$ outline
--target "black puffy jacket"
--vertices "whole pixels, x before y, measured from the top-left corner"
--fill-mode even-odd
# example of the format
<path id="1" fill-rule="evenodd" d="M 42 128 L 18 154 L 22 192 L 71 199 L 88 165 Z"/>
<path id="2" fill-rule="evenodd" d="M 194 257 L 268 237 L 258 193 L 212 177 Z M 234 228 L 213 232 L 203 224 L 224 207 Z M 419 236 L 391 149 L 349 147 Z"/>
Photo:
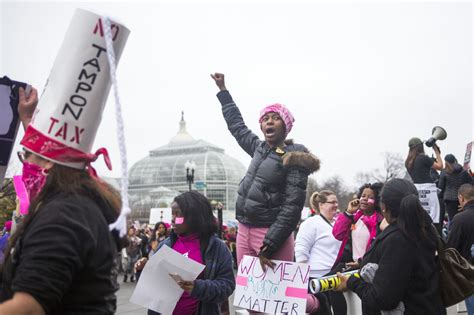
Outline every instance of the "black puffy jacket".
<path id="1" fill-rule="evenodd" d="M 458 201 L 458 191 L 461 185 L 468 183 L 472 183 L 472 179 L 470 175 L 463 169 L 461 165 L 455 164 L 452 174 L 448 174 L 445 169 L 441 173 L 440 178 L 438 184 L 438 188 L 443 191 L 443 201 Z"/>
<path id="2" fill-rule="evenodd" d="M 304 205 L 308 175 L 319 169 L 319 160 L 314 156 L 302 145 L 287 141 L 282 151 L 275 148 L 270 148 L 266 142 L 262 141 L 245 125 L 240 112 L 228 91 L 221 91 L 217 95 L 222 105 L 222 109 L 228 128 L 239 144 L 252 158 L 251 162 L 246 174 L 239 187 L 236 208 L 236 217 L 239 222 L 258 227 L 269 227 L 262 246 L 267 248 L 262 254 L 268 257 L 275 253 L 295 229 L 301 217 L 301 211 Z"/>

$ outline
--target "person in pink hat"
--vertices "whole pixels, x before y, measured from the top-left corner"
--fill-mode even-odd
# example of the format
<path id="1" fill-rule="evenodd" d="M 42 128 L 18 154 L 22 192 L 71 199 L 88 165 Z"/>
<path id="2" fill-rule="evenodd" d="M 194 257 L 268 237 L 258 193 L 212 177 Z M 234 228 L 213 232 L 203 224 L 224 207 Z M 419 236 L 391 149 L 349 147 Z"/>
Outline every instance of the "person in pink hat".
<path id="1" fill-rule="evenodd" d="M 217 96 L 222 106 L 222 111 L 229 130 L 243 150 L 253 157 L 246 174 L 239 187 L 236 205 L 236 217 L 238 221 L 237 252 L 237 261 L 239 265 L 244 255 L 257 256 L 263 269 L 272 268 L 274 264 L 270 259 L 289 261 L 294 261 L 294 238 L 293 233 L 300 219 L 305 200 L 308 176 L 319 169 L 319 160 L 309 152 L 305 146 L 286 139 L 292 128 L 295 120 L 288 108 L 280 104 L 274 104 L 264 107 L 260 113 L 259 120 L 261 131 L 264 137 L 263 141 L 246 126 L 239 110 L 226 87 L 223 73 L 216 73 L 211 75 L 220 91 Z M 308 296 L 307 312 L 314 312 L 318 307 L 318 301 L 312 296 Z"/>
<path id="2" fill-rule="evenodd" d="M 28 95 L 20 88 L 19 116 L 26 131 L 21 143 L 25 150 L 19 156 L 23 164 L 22 178 L 29 198 L 28 214 L 12 235 L 3 265 L 0 295 L 0 314 L 114 314 L 116 310 L 116 292 L 118 288 L 115 257 L 122 244 L 117 231 L 110 232 L 109 225 L 115 222 L 121 207 L 120 195 L 98 177 L 91 164 L 102 153 L 110 167 L 106 149 L 91 151 L 111 84 L 108 59 L 105 50 L 105 38 L 98 32 L 93 31 L 101 21 L 101 16 L 82 10 L 77 9 L 40 99 L 35 89 Z M 120 31 L 113 46 L 118 60 L 128 35 L 127 29 L 118 24 L 114 24 Z"/>

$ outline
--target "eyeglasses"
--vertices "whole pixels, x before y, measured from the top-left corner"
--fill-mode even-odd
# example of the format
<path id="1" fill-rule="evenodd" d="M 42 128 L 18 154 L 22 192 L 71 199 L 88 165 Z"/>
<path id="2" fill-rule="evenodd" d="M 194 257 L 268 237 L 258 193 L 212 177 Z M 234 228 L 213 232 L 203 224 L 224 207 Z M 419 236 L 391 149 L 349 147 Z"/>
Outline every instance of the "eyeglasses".
<path id="1" fill-rule="evenodd" d="M 18 150 L 17 155 L 21 163 L 23 163 L 25 159 L 25 151 L 19 151 Z"/>
<path id="2" fill-rule="evenodd" d="M 23 162 L 28 158 L 31 153 L 27 151 L 23 150 L 21 150 L 17 152 L 17 155 L 21 163 L 25 163 Z"/>

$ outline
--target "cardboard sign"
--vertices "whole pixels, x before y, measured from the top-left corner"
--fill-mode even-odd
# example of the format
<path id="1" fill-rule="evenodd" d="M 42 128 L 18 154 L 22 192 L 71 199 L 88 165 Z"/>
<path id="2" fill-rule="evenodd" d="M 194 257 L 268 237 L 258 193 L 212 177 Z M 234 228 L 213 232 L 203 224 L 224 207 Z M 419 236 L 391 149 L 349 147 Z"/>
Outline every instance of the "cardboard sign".
<path id="1" fill-rule="evenodd" d="M 5 175 L 11 155 L 20 123 L 18 114 L 19 88 L 23 87 L 28 94 L 30 86 L 27 87 L 28 84 L 10 80 L 7 76 L 0 78 L 0 182 L 2 181 Z"/>
<path id="2" fill-rule="evenodd" d="M 258 257 L 244 256 L 239 266 L 236 281 L 236 288 L 234 298 L 234 306 L 260 312 L 275 314 L 285 313 L 289 315 L 305 314 L 306 302 L 308 291 L 308 286 L 310 266 L 306 264 L 285 261 L 271 260 L 276 264 L 273 270 L 268 267 L 266 271 L 262 271 Z"/>

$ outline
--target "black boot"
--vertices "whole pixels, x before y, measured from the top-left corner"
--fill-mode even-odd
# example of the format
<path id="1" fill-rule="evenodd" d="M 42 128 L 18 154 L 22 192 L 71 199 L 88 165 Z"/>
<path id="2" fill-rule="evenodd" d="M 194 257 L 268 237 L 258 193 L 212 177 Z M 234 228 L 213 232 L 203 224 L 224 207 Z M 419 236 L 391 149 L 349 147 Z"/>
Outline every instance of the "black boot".
<path id="1" fill-rule="evenodd" d="M 133 275 L 132 275 L 130 279 L 130 280 L 132 283 L 135 282 L 135 279 Z"/>
<path id="2" fill-rule="evenodd" d="M 127 282 L 128 277 L 125 273 L 123 281 L 124 283 Z"/>

